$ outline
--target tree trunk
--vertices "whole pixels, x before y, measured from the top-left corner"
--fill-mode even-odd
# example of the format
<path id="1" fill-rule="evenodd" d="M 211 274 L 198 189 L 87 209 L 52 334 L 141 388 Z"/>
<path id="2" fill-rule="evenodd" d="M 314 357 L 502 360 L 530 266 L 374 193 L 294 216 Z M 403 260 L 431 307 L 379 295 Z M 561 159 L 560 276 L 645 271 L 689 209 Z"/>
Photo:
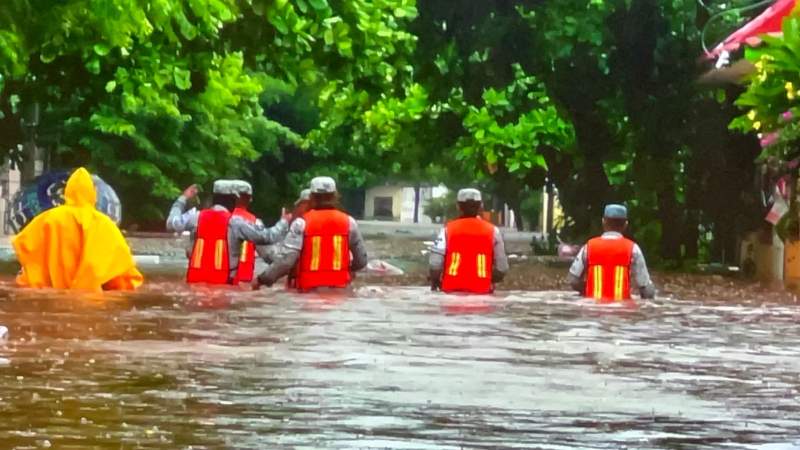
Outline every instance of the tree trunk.
<path id="1" fill-rule="evenodd" d="M 681 233 L 683 230 L 682 216 L 678 210 L 677 206 L 677 201 L 675 195 L 674 182 L 670 175 L 660 192 L 656 195 L 659 207 L 658 216 L 662 226 L 661 251 L 661 257 L 666 260 L 679 262 L 682 258 L 681 251 Z"/>

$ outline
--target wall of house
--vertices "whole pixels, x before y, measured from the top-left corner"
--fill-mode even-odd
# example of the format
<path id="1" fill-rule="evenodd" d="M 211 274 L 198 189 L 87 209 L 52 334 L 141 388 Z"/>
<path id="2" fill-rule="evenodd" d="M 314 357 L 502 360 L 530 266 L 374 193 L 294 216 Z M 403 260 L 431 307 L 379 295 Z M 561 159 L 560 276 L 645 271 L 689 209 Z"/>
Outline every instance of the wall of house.
<path id="1" fill-rule="evenodd" d="M 414 217 L 415 193 L 414 187 L 406 186 L 393 185 L 389 186 L 377 186 L 366 190 L 365 196 L 364 219 L 372 219 L 376 218 L 375 209 L 375 199 L 381 197 L 387 197 L 392 199 L 392 220 L 404 223 L 414 223 Z M 440 197 L 445 195 L 448 191 L 445 186 L 435 186 L 420 188 L 419 223 L 426 224 L 432 223 L 431 218 L 423 214 L 425 207 L 431 199 Z M 388 219 L 385 215 L 378 217 L 381 219 Z"/>
<path id="2" fill-rule="evenodd" d="M 364 214 L 365 218 L 370 219 L 375 218 L 375 199 L 381 197 L 388 197 L 392 199 L 392 219 L 399 222 L 401 214 L 403 199 L 403 189 L 399 186 L 377 186 L 366 190 L 365 197 L 365 207 Z M 387 218 L 386 216 L 381 216 L 382 219 Z"/>

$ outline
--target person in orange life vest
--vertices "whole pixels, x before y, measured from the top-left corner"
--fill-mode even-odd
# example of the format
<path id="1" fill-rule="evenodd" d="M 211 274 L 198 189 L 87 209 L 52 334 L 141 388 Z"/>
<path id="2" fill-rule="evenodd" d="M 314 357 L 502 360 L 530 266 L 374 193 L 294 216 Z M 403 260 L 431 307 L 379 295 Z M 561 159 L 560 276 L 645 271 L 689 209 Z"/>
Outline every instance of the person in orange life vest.
<path id="1" fill-rule="evenodd" d="M 352 278 L 351 273 L 362 269 L 367 265 L 367 252 L 356 222 L 353 218 L 337 209 L 337 194 L 335 181 L 329 177 L 316 177 L 310 183 L 310 209 L 304 215 L 293 220 L 288 234 L 279 247 L 275 260 L 258 278 L 254 285 L 256 289 L 261 285 L 270 286 L 283 276 L 289 274 L 292 270 L 296 271 L 296 286 L 302 293 L 320 287 L 342 288 L 348 286 Z"/>
<path id="2" fill-rule="evenodd" d="M 643 254 L 638 245 L 623 236 L 628 224 L 627 210 L 624 205 L 610 204 L 605 207 L 603 221 L 604 232 L 601 236 L 591 239 L 578 253 L 569 271 L 568 280 L 572 288 L 582 293 L 587 297 L 603 302 L 626 300 L 631 299 L 631 280 L 635 283 L 641 298 L 654 298 L 655 289 L 650 277 Z"/>
<path id="3" fill-rule="evenodd" d="M 287 233 L 289 216 L 283 217 L 273 228 L 266 228 L 259 222 L 252 224 L 241 218 L 230 213 L 235 209 L 239 191 L 238 184 L 230 180 L 218 180 L 214 182 L 213 205 L 209 208 L 199 211 L 195 207 L 184 213 L 187 202 L 197 196 L 197 187 L 192 185 L 174 202 L 167 220 L 167 229 L 179 232 L 192 231 L 192 248 L 186 280 L 191 283 L 199 282 L 215 284 L 232 284 L 236 279 L 243 241 L 249 241 L 255 244 L 267 244 L 277 242 Z"/>
<path id="4" fill-rule="evenodd" d="M 232 180 L 233 186 L 237 193 L 236 205 L 232 214 L 241 218 L 249 223 L 263 227 L 263 222 L 248 210 L 252 199 L 252 186 L 248 182 L 241 180 Z M 234 285 L 240 282 L 250 283 L 254 277 L 256 250 L 256 246 L 252 243 L 244 240 L 241 245 L 239 262 L 235 279 L 233 281 Z"/>
<path id="5" fill-rule="evenodd" d="M 304 214 L 310 210 L 310 197 L 311 193 L 310 189 L 303 189 L 294 204 L 294 207 L 292 211 L 292 216 L 293 218 L 289 225 L 298 218 L 303 217 Z M 295 265 L 286 278 L 286 288 L 293 289 L 297 288 L 297 265 Z M 268 263 L 272 263 L 276 258 L 274 253 L 270 253 L 269 255 L 265 255 L 264 258 Z M 271 247 L 276 251 L 278 246 Z"/>
<path id="6" fill-rule="evenodd" d="M 494 283 L 502 281 L 508 270 L 508 262 L 501 233 L 497 227 L 479 217 L 482 207 L 482 199 L 480 191 L 473 189 L 461 189 L 457 195 L 458 208 L 460 212 L 460 217 L 447 223 L 430 249 L 429 270 L 432 291 L 440 289 L 445 292 L 460 292 L 480 294 L 491 293 L 494 289 Z"/>

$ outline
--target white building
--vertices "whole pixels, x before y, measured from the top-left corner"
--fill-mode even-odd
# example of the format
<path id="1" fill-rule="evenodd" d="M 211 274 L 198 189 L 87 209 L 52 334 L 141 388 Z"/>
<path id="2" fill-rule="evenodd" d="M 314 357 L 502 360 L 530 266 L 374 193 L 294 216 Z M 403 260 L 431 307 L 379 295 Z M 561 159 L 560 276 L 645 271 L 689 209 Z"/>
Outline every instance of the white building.
<path id="1" fill-rule="evenodd" d="M 393 221 L 403 223 L 414 223 L 415 195 L 415 190 L 414 186 L 394 185 L 386 185 L 369 188 L 365 193 L 365 204 L 364 213 L 365 219 Z M 448 191 L 444 185 L 438 186 L 424 186 L 420 188 L 420 200 L 418 206 L 418 223 L 427 224 L 433 223 L 432 219 L 424 214 L 425 207 L 431 199 L 443 197 Z"/>

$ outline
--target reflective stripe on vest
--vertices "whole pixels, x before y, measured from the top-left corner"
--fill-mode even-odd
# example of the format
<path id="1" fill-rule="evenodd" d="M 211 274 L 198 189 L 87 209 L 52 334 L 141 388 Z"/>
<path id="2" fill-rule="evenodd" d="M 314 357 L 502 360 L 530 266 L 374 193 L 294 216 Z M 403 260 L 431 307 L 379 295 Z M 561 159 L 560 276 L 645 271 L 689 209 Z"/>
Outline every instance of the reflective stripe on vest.
<path id="1" fill-rule="evenodd" d="M 634 242 L 624 238 L 596 238 L 589 241 L 586 248 L 587 267 L 586 296 L 601 301 L 618 301 L 630 299 L 630 268 Z"/>
<path id="2" fill-rule="evenodd" d="M 350 255 L 349 248 L 350 216 L 340 211 L 331 209 L 309 211 L 303 217 L 306 222 L 303 245 L 297 268 L 297 278 L 296 283 L 299 290 L 306 291 L 319 287 L 346 287 L 350 281 Z"/>
<path id="3" fill-rule="evenodd" d="M 200 212 L 198 219 L 195 241 L 190 258 L 190 263 L 187 272 L 187 282 L 194 283 L 227 284 L 230 278 L 229 267 L 228 236 L 228 225 L 231 215 L 228 211 L 211 209 L 207 209 Z"/>
<path id="4" fill-rule="evenodd" d="M 445 235 L 447 239 L 444 271 L 442 279 L 442 291 L 447 292 L 488 293 L 493 291 L 491 276 L 493 268 L 493 256 L 495 227 L 490 223 L 476 217 L 474 218 L 462 218 L 449 222 L 446 227 Z"/>
<path id="5" fill-rule="evenodd" d="M 240 256 L 238 260 L 238 265 L 234 281 L 234 285 L 240 282 L 251 282 L 254 276 L 255 266 L 255 247 L 251 242 L 245 241 L 241 243 Z M 240 217 L 250 224 L 255 224 L 257 219 L 255 215 L 243 208 L 235 208 L 232 215 Z"/>

